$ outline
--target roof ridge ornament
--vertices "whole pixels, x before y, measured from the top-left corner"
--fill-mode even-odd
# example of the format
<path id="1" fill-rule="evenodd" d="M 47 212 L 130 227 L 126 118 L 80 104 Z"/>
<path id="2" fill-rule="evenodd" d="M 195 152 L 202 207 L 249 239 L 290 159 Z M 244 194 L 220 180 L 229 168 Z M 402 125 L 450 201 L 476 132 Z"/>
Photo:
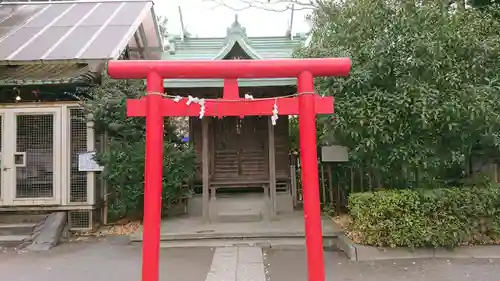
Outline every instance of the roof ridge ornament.
<path id="1" fill-rule="evenodd" d="M 246 32 L 246 28 L 241 26 L 240 21 L 239 23 L 239 18 L 238 14 L 235 14 L 234 19 L 234 21 L 228 29 L 227 27 L 227 37 L 239 37 L 246 38 L 247 36 Z"/>

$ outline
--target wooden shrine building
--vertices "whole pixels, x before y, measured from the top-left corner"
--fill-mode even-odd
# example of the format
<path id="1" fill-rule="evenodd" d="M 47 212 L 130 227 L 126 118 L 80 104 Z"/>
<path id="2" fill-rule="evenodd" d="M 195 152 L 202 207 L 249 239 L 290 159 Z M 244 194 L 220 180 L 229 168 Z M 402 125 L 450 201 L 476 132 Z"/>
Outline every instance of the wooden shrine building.
<path id="1" fill-rule="evenodd" d="M 201 215 L 203 210 L 209 210 L 204 214 L 210 214 L 211 219 L 225 212 L 239 212 L 245 207 L 240 198 L 249 198 L 250 210 L 262 202 L 262 210 L 256 210 L 258 217 L 293 211 L 295 177 L 291 168 L 288 117 L 281 115 L 274 127 L 269 116 L 224 117 L 215 118 L 205 117 L 201 120 L 196 117 L 189 118 L 189 138 L 196 150 L 197 168 L 197 175 L 193 185 L 195 195 L 188 204 L 188 212 L 192 215 Z M 250 60 L 291 58 L 294 51 L 298 49 L 306 38 L 302 35 L 294 37 L 289 35 L 273 37 L 248 37 L 245 29 L 236 18 L 228 30 L 225 38 L 175 38 L 171 40 L 169 52 L 164 53 L 163 60 L 224 60 L 243 59 Z M 240 98 L 269 98 L 296 94 L 296 79 L 281 78 L 279 79 L 242 79 L 238 81 Z M 224 80 L 220 79 L 201 79 L 197 80 L 167 79 L 164 83 L 166 93 L 170 95 L 191 96 L 201 98 L 222 98 Z M 204 140 L 208 139 L 208 151 L 204 154 L 203 147 Z M 208 168 L 208 179 L 203 179 L 203 167 Z M 204 190 L 209 190 L 210 195 L 201 196 Z M 233 206 L 228 210 L 222 204 L 226 203 Z"/>

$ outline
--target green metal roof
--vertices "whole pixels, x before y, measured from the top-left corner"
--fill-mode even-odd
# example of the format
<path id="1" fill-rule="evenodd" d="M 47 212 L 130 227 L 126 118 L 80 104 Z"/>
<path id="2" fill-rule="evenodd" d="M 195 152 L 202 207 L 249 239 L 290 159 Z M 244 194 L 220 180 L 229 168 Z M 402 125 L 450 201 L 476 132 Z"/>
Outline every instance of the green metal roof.
<path id="1" fill-rule="evenodd" d="M 221 60 L 225 58 L 234 47 L 238 46 L 252 59 L 282 59 L 291 58 L 294 52 L 301 47 L 306 38 L 303 34 L 297 36 L 293 38 L 289 36 L 263 37 L 247 37 L 245 28 L 241 26 L 236 17 L 232 25 L 228 28 L 226 37 L 212 38 L 174 38 L 170 40 L 169 51 L 163 53 L 162 60 Z M 186 88 L 209 87 L 222 87 L 223 83 L 222 79 L 169 79 L 164 82 L 165 88 Z M 240 86 L 248 87 L 296 85 L 296 79 L 285 78 L 287 79 L 240 79 Z"/>

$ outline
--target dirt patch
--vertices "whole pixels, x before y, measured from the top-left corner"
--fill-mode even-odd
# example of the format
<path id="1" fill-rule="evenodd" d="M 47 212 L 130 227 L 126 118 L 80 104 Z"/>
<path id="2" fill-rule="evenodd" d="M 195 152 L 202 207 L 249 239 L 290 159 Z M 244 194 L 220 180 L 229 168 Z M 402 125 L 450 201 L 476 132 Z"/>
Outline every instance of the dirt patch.
<path id="1" fill-rule="evenodd" d="M 333 217 L 332 220 L 344 230 L 346 230 L 352 222 L 352 221 L 351 217 L 347 214 L 341 214 L 341 215 Z"/>
<path id="2" fill-rule="evenodd" d="M 356 243 L 361 244 L 360 242 L 359 235 L 351 229 L 352 219 L 348 214 L 342 214 L 331 218 L 338 225 L 339 225 L 346 236 Z"/>
<path id="3" fill-rule="evenodd" d="M 125 224 L 116 224 L 112 226 L 106 231 L 102 232 L 106 235 L 131 235 L 136 232 L 139 227 L 140 227 L 141 223 L 140 221 L 131 221 Z"/>
<path id="4" fill-rule="evenodd" d="M 72 237 L 68 240 L 73 241 L 85 241 L 90 239 L 106 237 L 111 235 L 116 236 L 127 236 L 131 235 L 136 232 L 139 227 L 140 227 L 141 223 L 140 221 L 126 221 L 128 222 L 121 223 L 119 222 L 109 226 L 103 226 L 98 229 L 93 231 L 83 232 L 76 232 L 72 233 Z"/>

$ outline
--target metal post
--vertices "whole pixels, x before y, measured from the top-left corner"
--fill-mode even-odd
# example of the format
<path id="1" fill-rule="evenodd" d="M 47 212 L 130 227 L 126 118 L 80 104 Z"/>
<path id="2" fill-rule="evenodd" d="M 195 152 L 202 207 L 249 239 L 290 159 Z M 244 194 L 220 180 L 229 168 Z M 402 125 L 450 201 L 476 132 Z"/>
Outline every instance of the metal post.
<path id="1" fill-rule="evenodd" d="M 163 155 L 163 124 L 164 118 L 160 110 L 160 106 L 164 89 L 162 76 L 154 72 L 150 72 L 147 76 L 147 89 L 148 93 L 146 97 L 147 106 L 146 119 L 146 141 L 145 164 L 144 216 L 143 223 L 143 253 L 142 276 L 142 281 L 159 281 L 159 258 L 160 236 L 161 214 L 161 206 Z"/>
<path id="2" fill-rule="evenodd" d="M 325 281 L 322 236 L 322 231 L 319 194 L 317 153 L 316 128 L 315 98 L 313 80 L 313 75 L 309 72 L 302 72 L 298 77 L 299 107 L 299 129 L 300 151 L 302 174 L 302 184 L 304 203 L 304 211 L 308 276 L 308 281 Z"/>

